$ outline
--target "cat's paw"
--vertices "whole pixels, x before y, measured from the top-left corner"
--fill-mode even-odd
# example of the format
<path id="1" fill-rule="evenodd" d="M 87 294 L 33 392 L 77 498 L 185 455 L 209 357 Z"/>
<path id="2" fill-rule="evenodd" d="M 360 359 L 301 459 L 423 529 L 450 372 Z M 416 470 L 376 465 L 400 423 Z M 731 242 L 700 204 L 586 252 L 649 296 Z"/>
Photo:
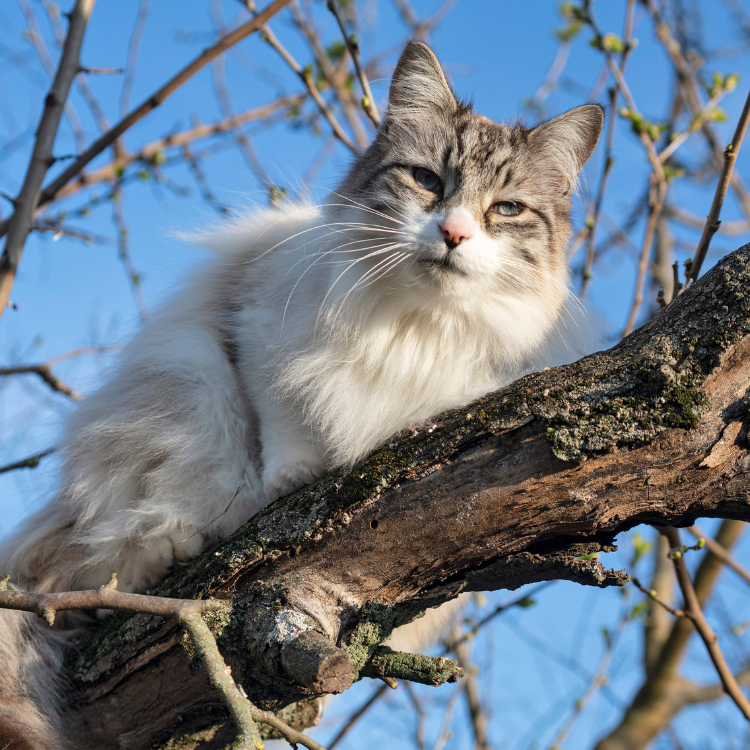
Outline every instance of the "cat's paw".
<path id="1" fill-rule="evenodd" d="M 263 474 L 263 484 L 265 493 L 270 501 L 272 501 L 290 494 L 304 485 L 312 483 L 325 472 L 325 464 L 317 457 L 308 457 L 304 460 L 290 461 L 270 465 L 265 468 Z"/>

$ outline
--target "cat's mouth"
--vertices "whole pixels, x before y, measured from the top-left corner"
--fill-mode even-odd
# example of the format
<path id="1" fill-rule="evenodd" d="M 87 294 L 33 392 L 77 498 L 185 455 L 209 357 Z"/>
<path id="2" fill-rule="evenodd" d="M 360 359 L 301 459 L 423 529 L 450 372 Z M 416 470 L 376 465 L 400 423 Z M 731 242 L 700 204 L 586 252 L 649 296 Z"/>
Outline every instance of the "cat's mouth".
<path id="1" fill-rule="evenodd" d="M 436 269 L 437 272 L 448 273 L 455 273 L 464 276 L 467 274 L 457 267 L 452 261 L 450 255 L 442 258 L 425 258 L 420 260 L 420 263 L 426 266 Z"/>

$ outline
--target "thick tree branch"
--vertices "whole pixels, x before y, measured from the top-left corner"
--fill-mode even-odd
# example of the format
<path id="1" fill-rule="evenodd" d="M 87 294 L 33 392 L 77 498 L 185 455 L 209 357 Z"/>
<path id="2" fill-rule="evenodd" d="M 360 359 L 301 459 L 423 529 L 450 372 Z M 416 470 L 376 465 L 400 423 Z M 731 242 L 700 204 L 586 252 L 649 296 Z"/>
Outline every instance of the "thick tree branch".
<path id="1" fill-rule="evenodd" d="M 359 678 L 392 628 L 463 591 L 515 588 L 529 582 L 563 578 L 597 586 L 624 584 L 628 577 L 580 556 L 609 546 L 615 535 L 638 524 L 689 525 L 701 515 L 750 520 L 750 475 L 746 471 L 750 368 L 750 246 L 729 255 L 647 325 L 610 350 L 568 366 L 533 374 L 467 407 L 440 416 L 432 424 L 403 433 L 349 471 L 336 472 L 263 510 L 239 531 L 188 568 L 177 572 L 157 590 L 166 596 L 232 598 L 231 621 L 216 628 L 223 653 L 255 705 L 273 710 L 318 696 L 321 685 L 342 666 L 326 671 L 327 653 L 347 654 L 337 662 Z M 178 737 L 226 718 L 210 699 L 210 688 L 202 677 L 189 678 L 176 629 L 137 617 L 111 618 L 80 641 L 67 667 L 79 694 L 70 721 L 85 722 L 88 746 L 147 748 L 156 736 Z M 318 683 L 301 684 L 298 646 L 313 638 Z M 680 651 L 670 636 L 653 670 L 672 679 Z M 143 694 L 169 695 L 158 707 L 144 705 Z M 706 594 L 700 573 L 694 582 L 699 599 Z"/>

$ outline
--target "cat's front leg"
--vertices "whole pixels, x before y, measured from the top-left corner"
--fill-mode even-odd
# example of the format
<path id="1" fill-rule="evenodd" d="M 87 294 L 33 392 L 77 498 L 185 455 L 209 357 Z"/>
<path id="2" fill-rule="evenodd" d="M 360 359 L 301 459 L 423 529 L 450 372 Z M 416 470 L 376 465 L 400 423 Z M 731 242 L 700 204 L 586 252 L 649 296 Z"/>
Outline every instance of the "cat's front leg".
<path id="1" fill-rule="evenodd" d="M 262 448 L 263 470 L 262 476 L 264 491 L 270 501 L 288 495 L 306 484 L 312 483 L 324 473 L 327 467 L 321 450 L 301 425 L 275 402 L 263 399 L 263 403 L 258 405 L 260 420 L 260 433 Z"/>

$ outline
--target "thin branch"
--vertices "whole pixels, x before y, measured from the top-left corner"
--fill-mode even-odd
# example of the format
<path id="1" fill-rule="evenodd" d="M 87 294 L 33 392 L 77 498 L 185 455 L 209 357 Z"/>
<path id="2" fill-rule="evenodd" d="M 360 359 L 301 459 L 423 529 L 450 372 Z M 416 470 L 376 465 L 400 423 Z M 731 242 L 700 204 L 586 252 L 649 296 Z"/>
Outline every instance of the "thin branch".
<path id="1" fill-rule="evenodd" d="M 694 259 L 686 275 L 687 279 L 697 280 L 712 238 L 720 226 L 720 215 L 725 196 L 732 177 L 735 162 L 739 153 L 746 130 L 750 121 L 750 93 L 749 93 L 731 143 L 724 151 L 724 163 L 712 204 Z"/>
<path id="2" fill-rule="evenodd" d="M 692 622 L 702 639 L 727 694 L 731 697 L 746 719 L 750 722 L 750 702 L 742 692 L 719 647 L 717 636 L 711 629 L 706 621 L 701 608 L 686 564 L 683 556 L 674 554 L 672 558 L 678 583 L 682 591 L 685 603 L 684 613 Z M 672 549 L 680 549 L 681 545 L 679 533 L 675 527 L 667 527 L 660 530 L 667 538 Z"/>
<path id="3" fill-rule="evenodd" d="M 652 172 L 652 185 L 649 194 L 649 214 L 640 255 L 634 297 L 628 319 L 622 335 L 627 336 L 634 330 L 640 309 L 644 299 L 644 293 L 646 274 L 648 269 L 654 235 L 659 217 L 666 198 L 667 184 L 662 172 L 661 179 L 656 172 Z"/>
<path id="4" fill-rule="evenodd" d="M 275 50 L 302 81 L 321 112 L 331 127 L 335 136 L 354 153 L 358 154 L 360 150 L 350 139 L 323 98 L 314 80 L 312 66 L 302 67 L 291 54 L 281 43 L 268 26 L 264 24 L 261 28 L 261 38 Z M 257 18 L 254 0 L 239 0 L 243 5 Z M 335 86 L 332 80 L 330 85 Z"/>
<path id="5" fill-rule="evenodd" d="M 610 91 L 610 115 L 607 130 L 604 158 L 604 165 L 597 192 L 593 212 L 586 222 L 588 230 L 586 257 L 582 272 L 582 280 L 579 297 L 584 297 L 593 274 L 595 254 L 596 233 L 609 177 L 614 161 L 612 153 L 617 119 L 616 115 L 619 87 L 612 87 Z M 633 23 L 635 0 L 628 0 L 623 41 L 624 46 L 620 59 L 620 70 L 624 73 L 632 46 Z"/>
<path id="6" fill-rule="evenodd" d="M 543 111 L 541 105 L 545 101 L 555 88 L 568 62 L 571 48 L 571 41 L 564 40 L 559 43 L 557 51 L 554 59 L 548 70 L 543 82 L 528 103 L 528 108 L 534 108 L 540 113 Z"/>
<path id="7" fill-rule="evenodd" d="M 7 577 L 0 582 L 0 608 L 32 612 L 43 618 L 52 626 L 58 611 L 85 609 L 104 609 L 142 613 L 177 620 L 188 635 L 196 652 L 206 668 L 210 683 L 220 694 L 238 729 L 237 748 L 241 750 L 256 750 L 263 747 L 257 723 L 270 725 L 292 744 L 302 744 L 310 750 L 325 750 L 323 746 L 287 725 L 272 713 L 260 710 L 249 701 L 241 688 L 232 679 L 231 672 L 220 653 L 213 634 L 202 617 L 203 613 L 227 611 L 231 605 L 228 601 L 212 599 L 203 600 L 170 598 L 120 592 L 116 590 L 117 580 L 113 573 L 110 582 L 98 589 L 44 594 L 30 593 L 9 588 Z"/>
<path id="8" fill-rule="evenodd" d="M 55 73 L 55 66 L 45 42 L 33 10 L 27 0 L 18 0 L 27 21 L 29 37 L 48 76 L 53 79 Z M 85 146 L 85 137 L 81 122 L 71 102 L 67 99 L 64 106 L 65 113 L 74 135 L 77 149 L 81 151 Z M 64 42 L 64 31 L 61 40 L 60 47 Z"/>
<path id="9" fill-rule="evenodd" d="M 184 144 L 181 149 L 186 163 L 194 178 L 204 200 L 217 210 L 221 214 L 226 214 L 229 209 L 216 198 L 208 182 L 205 174 L 200 164 L 199 160 L 188 144 Z"/>
<path id="10" fill-rule="evenodd" d="M 78 87 L 94 117 L 100 130 L 104 132 L 109 129 L 110 125 L 98 100 L 89 86 L 84 72 L 122 72 L 118 69 L 80 68 L 75 80 Z M 41 0 L 48 16 L 58 46 L 62 48 L 65 40 L 65 33 L 60 18 L 60 11 L 58 6 L 50 0 Z M 80 151 L 85 147 L 85 142 L 80 145 Z"/>
<path id="11" fill-rule="evenodd" d="M 664 214 L 676 221 L 687 226 L 698 229 L 703 229 L 705 225 L 705 219 L 689 212 L 680 206 L 669 204 L 664 207 Z M 739 220 L 735 221 L 721 221 L 718 232 L 723 234 L 730 235 L 744 234 L 750 232 L 750 223 L 746 220 Z"/>
<path id="12" fill-rule="evenodd" d="M 733 570 L 747 582 L 750 583 L 750 572 L 740 564 L 736 562 L 726 549 L 714 539 L 708 535 L 695 525 L 687 529 L 693 536 L 700 539 L 704 539 L 705 545 L 708 548 L 709 552 Z"/>
<path id="13" fill-rule="evenodd" d="M 563 742 L 570 732 L 586 706 L 600 689 L 605 685 L 607 680 L 606 675 L 612 660 L 617 639 L 630 619 L 630 615 L 626 614 L 621 617 L 613 634 L 605 634 L 605 647 L 596 670 L 590 682 L 580 697 L 575 702 L 573 710 L 567 720 L 561 728 L 550 746 L 550 750 L 555 750 L 561 747 Z"/>
<path id="14" fill-rule="evenodd" d="M 0 368 L 0 377 L 21 374 L 34 374 L 40 377 L 52 390 L 63 394 L 75 400 L 82 400 L 82 395 L 71 388 L 55 377 L 48 362 L 42 364 L 19 366 Z"/>
<path id="15" fill-rule="evenodd" d="M 117 234 L 118 255 L 126 274 L 137 307 L 142 321 L 148 320 L 149 315 L 141 285 L 142 280 L 132 261 L 129 249 L 129 231 L 125 221 L 122 191 L 119 181 L 113 185 L 112 197 L 113 219 Z"/>
<path id="16" fill-rule="evenodd" d="M 129 108 L 131 95 L 134 83 L 138 54 L 143 33 L 149 10 L 149 0 L 140 0 L 139 5 L 138 13 L 132 35 L 129 42 L 125 74 L 120 100 L 120 117 L 122 118 Z"/>
<path id="17" fill-rule="evenodd" d="M 267 7 L 251 20 L 227 34 L 193 60 L 139 106 L 98 139 L 65 170 L 46 187 L 39 196 L 38 201 L 28 209 L 30 225 L 31 215 L 35 208 L 45 205 L 55 198 L 63 187 L 85 167 L 90 161 L 107 148 L 128 129 L 160 105 L 183 84 L 222 53 L 248 36 L 262 28 L 267 21 L 292 1 L 290 0 L 272 0 Z M 7 281 L 8 271 L 4 253 L 3 262 L 0 266 L 0 304 L 4 306 L 7 302 L 18 259 L 15 254 L 9 257 L 14 261 L 11 265 L 13 275 Z M 18 211 L 16 208 L 16 214 L 0 224 L 0 237 L 9 231 L 9 227 Z M 92 5 L 95 0 L 78 0 L 78 3 Z M 49 154 L 45 154 L 45 159 L 49 160 L 51 153 L 50 145 Z M 76 59 L 76 73 L 78 68 Z"/>
<path id="18" fill-rule="evenodd" d="M 498 606 L 490 613 L 476 623 L 466 632 L 457 639 L 445 645 L 445 653 L 451 652 L 455 652 L 459 646 L 473 638 L 479 631 L 483 627 L 489 622 L 504 612 L 514 607 L 525 607 L 534 602 L 532 597 L 546 588 L 552 585 L 555 581 L 547 581 L 535 587 L 522 596 Z"/>
<path id="19" fill-rule="evenodd" d="M 411 684 L 405 680 L 404 687 L 411 703 L 417 715 L 414 733 L 414 742 L 419 750 L 425 750 L 424 728 L 426 716 L 426 713 Z"/>
<path id="20" fill-rule="evenodd" d="M 700 87 L 696 77 L 695 67 L 682 54 L 680 42 L 674 38 L 668 24 L 664 21 L 658 4 L 653 0 L 645 0 L 645 4 L 654 21 L 656 28 L 656 36 L 663 44 L 677 73 L 679 80 L 684 84 L 683 89 L 686 95 L 686 102 L 696 117 L 703 109 L 700 96 Z M 703 121 L 702 130 L 712 152 L 718 170 L 722 167 L 722 149 L 709 121 Z M 750 219 L 750 195 L 739 176 L 736 172 L 732 177 L 731 184 L 746 216 Z"/>
<path id="21" fill-rule="evenodd" d="M 453 639 L 457 642 L 455 653 L 458 663 L 464 669 L 465 695 L 474 737 L 474 750 L 489 750 L 489 745 L 487 737 L 487 715 L 483 708 L 477 682 L 476 669 L 471 662 L 471 656 L 468 644 L 460 640 L 460 632 L 456 627 Z"/>
<path id="22" fill-rule="evenodd" d="M 328 0 L 327 8 L 332 12 L 336 19 L 355 67 L 357 75 L 363 90 L 362 107 L 377 129 L 381 126 L 381 118 L 374 101 L 368 78 L 361 64 L 360 49 L 358 40 L 354 34 L 349 34 L 346 27 L 346 22 L 336 0 Z"/>
<path id="23" fill-rule="evenodd" d="M 268 27 L 264 26 L 261 36 L 284 60 L 287 64 L 300 78 L 323 115 L 331 127 L 336 137 L 354 153 L 358 154 L 360 150 L 351 140 L 344 130 L 323 98 L 315 83 L 311 66 L 307 66 L 303 69 Z"/>
<path id="24" fill-rule="evenodd" d="M 55 452 L 56 448 L 53 447 L 16 462 L 0 467 L 0 474 L 20 469 L 29 468 L 36 468 L 39 464 L 41 459 Z"/>
<path id="25" fill-rule="evenodd" d="M 329 745 L 327 750 L 332 750 L 343 738 L 353 726 L 372 706 L 376 702 L 380 699 L 389 688 L 388 684 L 382 684 L 359 709 L 351 715 L 349 719 Z M 408 683 L 404 684 L 408 687 Z"/>
<path id="26" fill-rule="evenodd" d="M 270 194 L 275 185 L 262 164 L 248 135 L 242 132 L 240 126 L 236 125 L 231 128 L 233 137 L 245 159 L 248 166 L 255 175 L 265 191 Z M 233 118 L 234 114 L 225 73 L 226 67 L 225 58 L 221 57 L 214 61 L 212 65 L 212 81 L 222 114 L 225 119 Z M 221 10 L 221 3 L 214 0 L 211 4 L 210 9 L 218 34 L 226 28 Z"/>
<path id="27" fill-rule="evenodd" d="M 356 142 L 360 148 L 365 149 L 369 144 L 369 138 L 363 127 L 360 116 L 361 112 L 361 104 L 356 99 L 352 91 L 348 86 L 349 73 L 346 64 L 346 57 L 342 55 L 337 66 L 332 63 L 328 51 L 322 43 L 317 30 L 307 14 L 303 13 L 297 0 L 291 4 L 292 16 L 296 25 L 310 45 L 316 60 L 326 82 L 335 94 L 352 129 Z"/>
<path id="28" fill-rule="evenodd" d="M 54 162 L 53 148 L 64 107 L 73 80 L 79 69 L 79 61 L 81 46 L 88 21 L 96 0 L 77 0 L 70 16 L 69 30 L 52 87 L 46 98 L 37 133 L 31 158 L 22 187 L 14 202 L 15 210 L 11 217 L 2 224 L 8 235 L 0 262 L 0 318 L 8 305 L 11 290 L 27 237 L 33 226 L 33 216 L 38 200 L 39 191 L 47 171 Z"/>
<path id="29" fill-rule="evenodd" d="M 687 617 L 685 610 L 677 609 L 672 607 L 666 602 L 660 598 L 657 591 L 653 589 L 648 589 L 643 586 L 637 578 L 631 576 L 631 582 L 643 593 L 647 595 L 650 599 L 656 603 L 666 611 L 676 617 Z"/>
<path id="30" fill-rule="evenodd" d="M 166 148 L 179 147 L 187 143 L 214 135 L 226 133 L 244 123 L 264 118 L 283 108 L 299 106 L 306 97 L 305 93 L 281 97 L 267 104 L 247 110 L 234 116 L 211 123 L 196 125 L 188 129 L 174 133 L 146 144 L 137 152 L 121 154 L 118 160 L 113 161 L 92 172 L 83 172 L 78 179 L 59 191 L 56 198 L 63 198 L 76 192 L 83 187 L 104 181 L 109 182 L 125 167 L 135 162 L 150 163 Z"/>

